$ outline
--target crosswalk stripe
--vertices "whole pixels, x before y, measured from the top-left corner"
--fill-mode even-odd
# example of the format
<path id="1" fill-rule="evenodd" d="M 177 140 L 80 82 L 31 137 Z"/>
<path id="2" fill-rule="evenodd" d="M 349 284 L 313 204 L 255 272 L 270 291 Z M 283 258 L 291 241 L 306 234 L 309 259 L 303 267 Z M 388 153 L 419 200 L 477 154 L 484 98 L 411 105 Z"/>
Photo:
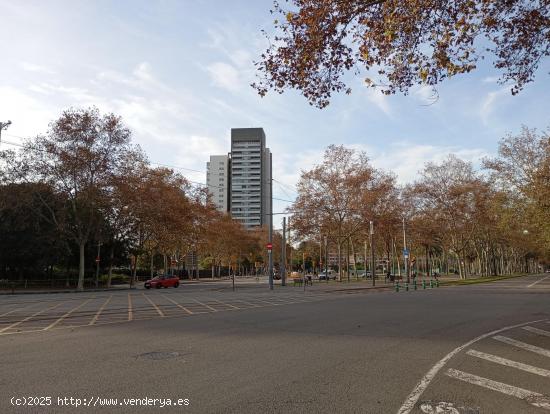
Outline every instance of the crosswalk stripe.
<path id="1" fill-rule="evenodd" d="M 474 350 L 470 350 L 465 353 L 468 355 L 482 359 L 495 363 L 502 365 L 511 367 L 527 372 L 537 375 L 550 378 L 550 370 L 548 370 L 519 362 L 511 360 L 490 354 L 485 353 Z"/>
<path id="2" fill-rule="evenodd" d="M 548 331 L 536 328 L 529 326 L 527 326 L 522 328 L 523 329 L 536 334 L 544 336 L 550 337 L 550 331 Z"/>
<path id="3" fill-rule="evenodd" d="M 542 394 L 517 387 L 471 374 L 450 368 L 446 371 L 445 375 L 468 383 L 486 388 L 495 391 L 508 395 L 510 395 L 525 401 L 534 406 L 548 410 L 550 410 L 550 398 Z"/>
<path id="4" fill-rule="evenodd" d="M 545 356 L 550 358 L 550 350 L 549 350 L 536 346 L 526 343 L 510 338 L 498 335 L 492 338 L 496 340 L 528 351 L 541 355 Z"/>

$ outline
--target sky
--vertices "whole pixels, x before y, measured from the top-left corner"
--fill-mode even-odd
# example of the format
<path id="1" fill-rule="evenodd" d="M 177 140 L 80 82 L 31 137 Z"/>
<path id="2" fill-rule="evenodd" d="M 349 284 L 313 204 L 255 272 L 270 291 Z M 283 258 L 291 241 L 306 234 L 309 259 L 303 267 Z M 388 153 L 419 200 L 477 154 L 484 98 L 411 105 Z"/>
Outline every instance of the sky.
<path id="1" fill-rule="evenodd" d="M 313 108 L 298 92 L 272 93 L 261 99 L 250 86 L 256 75 L 253 63 L 268 45 L 260 30 L 272 31 L 271 0 L 0 0 L 0 121 L 12 120 L 12 125 L 2 135 L 2 141 L 16 142 L 47 131 L 49 124 L 66 108 L 96 106 L 103 112 L 113 112 L 121 116 L 133 133 L 133 141 L 141 146 L 153 163 L 170 165 L 193 181 L 206 182 L 206 163 L 210 155 L 227 153 L 230 149 L 230 128 L 263 127 L 273 156 L 274 197 L 290 201 L 296 196 L 294 188 L 301 172 L 322 161 L 323 152 L 329 144 L 339 144 L 366 151 L 375 167 L 393 171 L 401 184 L 413 182 L 426 161 L 439 162 L 451 153 L 478 166 L 482 158 L 496 155 L 499 140 L 509 133 L 518 133 L 522 125 L 543 130 L 549 127 L 550 62 L 543 60 L 535 81 L 517 96 L 511 96 L 510 87 L 497 84 L 498 74 L 488 63 L 470 74 L 454 78 L 438 87 L 439 99 L 434 103 L 427 88 L 416 88 L 408 95 L 383 96 L 379 91 L 366 88 L 361 78 L 347 77 L 353 90 L 352 95 L 336 95 L 327 109 Z M 278 200 L 274 203 L 274 212 L 282 211 L 289 203 Z M 7 149 L 10 144 L 2 143 L 0 149 Z"/>

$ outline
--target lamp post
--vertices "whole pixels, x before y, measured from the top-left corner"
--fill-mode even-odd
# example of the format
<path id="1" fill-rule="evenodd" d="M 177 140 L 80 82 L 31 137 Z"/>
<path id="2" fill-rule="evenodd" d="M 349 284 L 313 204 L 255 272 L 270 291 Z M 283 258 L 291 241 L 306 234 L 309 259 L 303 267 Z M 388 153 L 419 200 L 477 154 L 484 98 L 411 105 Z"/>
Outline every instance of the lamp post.
<path id="1" fill-rule="evenodd" d="M 373 221 L 370 221 L 370 233 L 371 253 L 371 264 L 372 270 L 371 268 L 372 278 L 372 286 L 375 286 L 375 276 L 376 270 L 375 261 L 374 246 L 374 242 L 373 238 L 374 234 L 374 230 Z"/>

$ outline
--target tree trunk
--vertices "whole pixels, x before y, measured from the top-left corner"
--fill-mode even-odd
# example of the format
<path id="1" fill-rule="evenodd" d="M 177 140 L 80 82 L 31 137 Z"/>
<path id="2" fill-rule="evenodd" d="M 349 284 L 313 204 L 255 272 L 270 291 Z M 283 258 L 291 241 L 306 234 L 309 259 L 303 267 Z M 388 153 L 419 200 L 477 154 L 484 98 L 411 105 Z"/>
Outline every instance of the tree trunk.
<path id="1" fill-rule="evenodd" d="M 110 288 L 111 286 L 112 278 L 112 274 L 114 255 L 114 244 L 111 244 L 110 252 L 110 256 L 108 273 L 107 284 L 107 288 Z"/>
<path id="2" fill-rule="evenodd" d="M 79 291 L 83 291 L 84 289 L 85 264 L 85 247 L 86 243 L 81 241 L 79 243 L 79 273 L 77 289 Z"/>
<path id="3" fill-rule="evenodd" d="M 342 243 L 340 239 L 338 241 L 338 279 L 341 283 L 342 277 L 342 266 L 341 249 L 341 245 Z"/>

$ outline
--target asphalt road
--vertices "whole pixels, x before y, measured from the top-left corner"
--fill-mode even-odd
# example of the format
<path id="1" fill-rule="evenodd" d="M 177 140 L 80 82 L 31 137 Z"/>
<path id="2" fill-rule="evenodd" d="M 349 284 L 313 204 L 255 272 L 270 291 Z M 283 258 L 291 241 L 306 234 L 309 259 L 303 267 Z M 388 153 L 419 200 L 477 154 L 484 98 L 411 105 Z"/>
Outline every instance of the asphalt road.
<path id="1" fill-rule="evenodd" d="M 358 290 L 343 292 L 317 285 L 303 292 L 301 288 L 280 287 L 271 292 L 264 286 L 245 286 L 233 292 L 223 285 L 208 284 L 158 291 L 134 291 L 0 297 L 0 413 L 132 413 L 136 412 L 243 413 L 544 413 L 550 410 L 550 276 L 538 275 L 487 284 L 405 292 Z"/>

